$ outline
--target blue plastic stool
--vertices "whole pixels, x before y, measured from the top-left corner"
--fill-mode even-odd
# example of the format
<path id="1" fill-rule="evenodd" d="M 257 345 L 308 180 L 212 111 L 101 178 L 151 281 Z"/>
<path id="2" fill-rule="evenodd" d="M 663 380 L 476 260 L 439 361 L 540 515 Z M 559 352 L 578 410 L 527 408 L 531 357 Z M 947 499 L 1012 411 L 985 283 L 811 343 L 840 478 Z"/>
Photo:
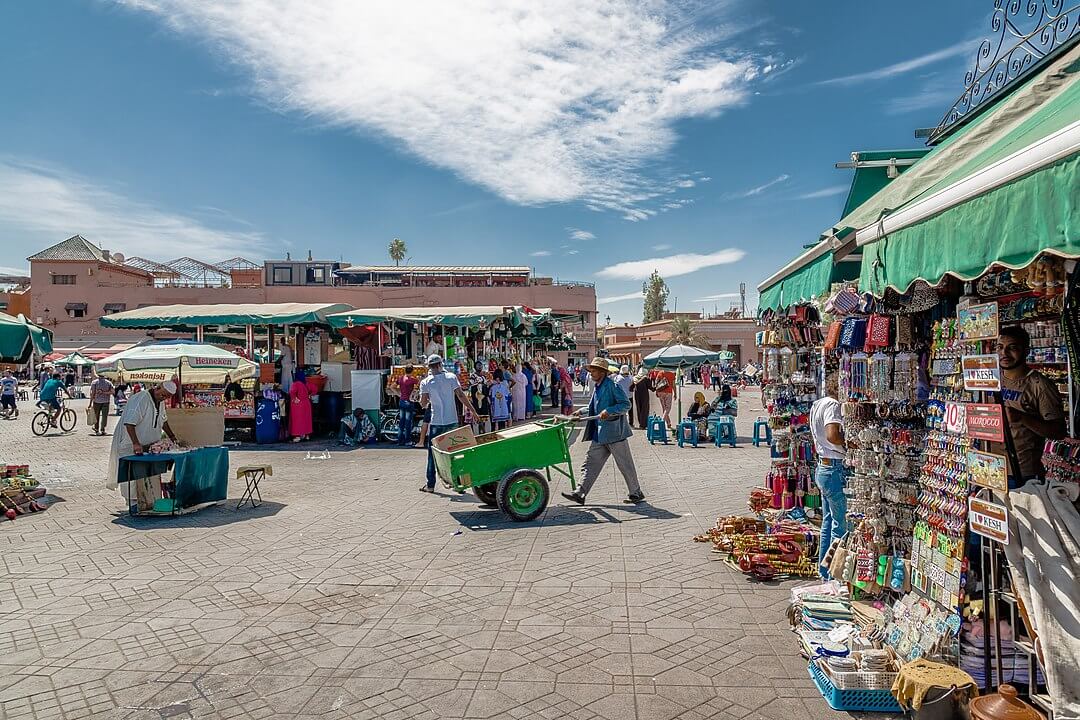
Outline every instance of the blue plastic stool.
<path id="1" fill-rule="evenodd" d="M 662 417 L 658 416 L 650 416 L 647 425 L 647 438 L 650 444 L 654 444 L 658 440 L 666 444 L 668 443 L 667 427 Z"/>
<path id="2" fill-rule="evenodd" d="M 714 435 L 714 442 L 717 447 L 721 447 L 723 443 L 727 443 L 732 447 L 736 447 L 736 432 L 734 418 L 730 416 L 723 416 L 713 421 Z"/>
<path id="3" fill-rule="evenodd" d="M 753 446 L 758 447 L 763 440 L 767 443 L 771 445 L 772 441 L 772 432 L 767 419 L 760 416 L 754 421 L 753 432 Z M 765 432 L 764 438 L 761 438 L 760 431 L 763 427 Z"/>
<path id="4" fill-rule="evenodd" d="M 690 419 L 685 419 L 679 422 L 677 429 L 677 440 L 679 448 L 683 447 L 685 442 L 690 442 L 695 448 L 698 447 L 698 432 L 696 422 Z"/>

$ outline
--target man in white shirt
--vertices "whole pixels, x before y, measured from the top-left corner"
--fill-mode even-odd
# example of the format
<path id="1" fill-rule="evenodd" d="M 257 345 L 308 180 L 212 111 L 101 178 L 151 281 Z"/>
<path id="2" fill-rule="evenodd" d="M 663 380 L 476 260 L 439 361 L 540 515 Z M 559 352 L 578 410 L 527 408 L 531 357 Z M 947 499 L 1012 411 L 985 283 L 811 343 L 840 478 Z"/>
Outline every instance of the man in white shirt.
<path id="1" fill-rule="evenodd" d="M 475 416 L 479 415 L 468 396 L 463 390 L 455 374 L 443 370 L 441 357 L 433 353 L 427 360 L 429 373 L 421 382 L 419 387 L 421 407 L 430 407 L 432 412 L 430 425 L 425 440 L 428 454 L 427 475 L 427 484 L 419 488 L 421 492 L 434 493 L 436 474 L 432 444 L 432 438 L 459 427 L 455 398 Z"/>
<path id="2" fill-rule="evenodd" d="M 845 454 L 845 439 L 842 424 L 841 406 L 837 399 L 838 391 L 838 379 L 836 373 L 831 373 L 825 379 L 824 396 L 813 403 L 810 413 L 810 428 L 814 443 L 817 459 L 815 482 L 820 489 L 823 514 L 819 552 L 819 572 L 824 579 L 831 579 L 828 570 L 823 564 L 823 560 L 833 541 L 843 537 L 847 532 L 845 484 L 846 472 L 843 462 Z"/>

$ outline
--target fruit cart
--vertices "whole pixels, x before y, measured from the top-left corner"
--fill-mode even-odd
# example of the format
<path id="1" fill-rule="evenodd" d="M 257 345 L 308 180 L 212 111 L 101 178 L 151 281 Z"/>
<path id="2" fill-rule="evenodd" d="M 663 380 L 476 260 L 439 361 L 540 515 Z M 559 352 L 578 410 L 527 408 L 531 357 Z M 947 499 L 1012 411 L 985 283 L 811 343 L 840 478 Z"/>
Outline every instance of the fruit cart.
<path id="1" fill-rule="evenodd" d="M 439 475 L 445 484 L 460 492 L 470 487 L 483 504 L 498 508 L 515 521 L 529 521 L 541 514 L 548 504 L 552 470 L 569 478 L 572 490 L 576 488 L 569 450 L 576 427 L 565 418 L 553 418 L 477 436 L 466 426 L 446 433 L 432 440 L 435 463 Z"/>

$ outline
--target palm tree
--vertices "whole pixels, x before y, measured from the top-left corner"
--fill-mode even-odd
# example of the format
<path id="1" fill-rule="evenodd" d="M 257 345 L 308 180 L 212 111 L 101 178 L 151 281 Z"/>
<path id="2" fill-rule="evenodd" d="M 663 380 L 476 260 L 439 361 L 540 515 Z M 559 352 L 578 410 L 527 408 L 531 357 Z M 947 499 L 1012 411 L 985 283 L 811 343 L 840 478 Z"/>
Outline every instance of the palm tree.
<path id="1" fill-rule="evenodd" d="M 391 259 L 395 261 L 395 266 L 400 266 L 401 261 L 406 257 L 407 251 L 407 247 L 405 242 L 398 238 L 394 238 L 388 246 L 388 252 Z"/>
<path id="2" fill-rule="evenodd" d="M 695 325 L 689 318 L 681 317 L 672 318 L 669 328 L 670 337 L 667 345 L 672 345 L 681 344 L 700 348 L 706 350 L 710 350 L 710 343 L 708 337 L 701 333 Z"/>

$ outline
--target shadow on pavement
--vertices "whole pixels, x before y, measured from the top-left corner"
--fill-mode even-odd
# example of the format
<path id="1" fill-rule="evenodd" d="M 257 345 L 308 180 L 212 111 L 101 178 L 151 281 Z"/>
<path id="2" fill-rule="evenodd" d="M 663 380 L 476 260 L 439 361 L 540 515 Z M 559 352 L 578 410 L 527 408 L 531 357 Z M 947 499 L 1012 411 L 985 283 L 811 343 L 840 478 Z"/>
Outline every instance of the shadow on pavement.
<path id="1" fill-rule="evenodd" d="M 113 524 L 135 529 L 181 528 L 194 527 L 218 527 L 273 516 L 286 506 L 282 503 L 266 500 L 254 508 L 247 504 L 241 509 L 235 509 L 239 498 L 232 498 L 219 505 L 212 506 L 189 514 L 173 516 L 133 516 L 126 513 L 115 514 Z"/>
<path id="2" fill-rule="evenodd" d="M 636 505 L 621 504 L 615 505 L 594 505 L 574 506 L 550 505 L 542 515 L 533 521 L 525 522 L 515 522 L 495 508 L 480 509 L 469 511 L 450 512 L 451 516 L 464 528 L 476 531 L 484 531 L 514 529 L 528 529 L 538 527 L 556 527 L 618 523 L 649 519 L 658 520 L 678 519 L 682 517 L 665 509 L 646 504 Z"/>

